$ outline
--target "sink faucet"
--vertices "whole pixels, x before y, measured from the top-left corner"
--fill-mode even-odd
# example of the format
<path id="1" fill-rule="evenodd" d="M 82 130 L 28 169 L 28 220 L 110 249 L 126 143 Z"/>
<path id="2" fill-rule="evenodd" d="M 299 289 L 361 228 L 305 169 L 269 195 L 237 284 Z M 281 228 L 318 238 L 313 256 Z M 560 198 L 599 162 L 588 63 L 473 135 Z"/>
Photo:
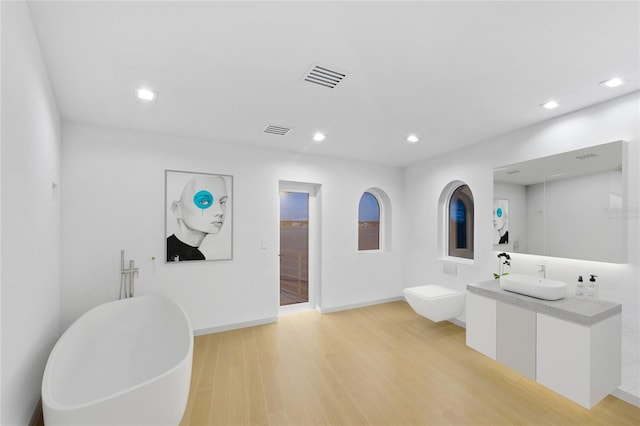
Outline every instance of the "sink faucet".
<path id="1" fill-rule="evenodd" d="M 546 278 L 546 269 L 545 265 L 541 264 L 539 264 L 535 266 L 538 266 L 539 268 L 538 273 L 540 273 L 542 274 L 542 278 Z"/>

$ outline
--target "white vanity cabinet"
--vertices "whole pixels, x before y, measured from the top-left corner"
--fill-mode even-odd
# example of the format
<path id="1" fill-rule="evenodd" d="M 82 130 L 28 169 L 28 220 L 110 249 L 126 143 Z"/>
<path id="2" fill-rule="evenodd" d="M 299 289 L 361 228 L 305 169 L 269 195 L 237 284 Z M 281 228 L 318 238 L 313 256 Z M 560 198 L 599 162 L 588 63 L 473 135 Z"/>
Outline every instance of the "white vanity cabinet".
<path id="1" fill-rule="evenodd" d="M 536 380 L 543 385 L 588 408 L 592 407 L 617 388 L 621 382 L 621 314 L 615 315 L 590 326 L 581 325 L 558 319 L 548 315 L 537 314 L 537 365 Z"/>
<path id="2" fill-rule="evenodd" d="M 536 358 L 536 313 L 522 308 L 468 292 L 467 296 L 466 329 L 466 345 L 508 366 L 530 378 L 535 380 Z"/>
<path id="3" fill-rule="evenodd" d="M 605 301 L 580 299 L 570 296 L 558 301 L 546 301 L 501 290 L 496 280 L 467 285 L 466 341 L 468 346 L 510 367 L 562 395 L 587 408 L 592 407 L 617 388 L 621 382 L 621 305 Z"/>
<path id="4" fill-rule="evenodd" d="M 498 302 L 497 318 L 496 327 L 497 331 L 496 352 L 496 360 L 508 366 L 533 380 L 536 380 L 536 340 L 537 320 L 535 312 L 513 305 L 502 302 Z"/>
<path id="5" fill-rule="evenodd" d="M 486 355 L 493 359 L 496 359 L 496 342 L 497 332 L 496 328 L 497 310 L 497 301 L 473 293 L 467 292 L 466 299 L 466 345 Z"/>

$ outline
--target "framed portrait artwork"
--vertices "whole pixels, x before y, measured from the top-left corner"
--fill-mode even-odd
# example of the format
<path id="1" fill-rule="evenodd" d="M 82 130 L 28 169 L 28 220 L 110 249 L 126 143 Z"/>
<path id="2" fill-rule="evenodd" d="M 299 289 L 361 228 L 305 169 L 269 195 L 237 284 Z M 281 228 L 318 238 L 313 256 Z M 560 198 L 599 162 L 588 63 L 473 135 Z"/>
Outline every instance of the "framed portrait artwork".
<path id="1" fill-rule="evenodd" d="M 496 245 L 508 244 L 509 242 L 509 201 L 504 199 L 494 199 L 493 214 L 493 219 L 494 235 L 493 244 Z"/>
<path id="2" fill-rule="evenodd" d="M 233 177 L 228 175 L 165 170 L 165 255 L 166 263 L 189 261 L 232 260 L 233 243 Z"/>

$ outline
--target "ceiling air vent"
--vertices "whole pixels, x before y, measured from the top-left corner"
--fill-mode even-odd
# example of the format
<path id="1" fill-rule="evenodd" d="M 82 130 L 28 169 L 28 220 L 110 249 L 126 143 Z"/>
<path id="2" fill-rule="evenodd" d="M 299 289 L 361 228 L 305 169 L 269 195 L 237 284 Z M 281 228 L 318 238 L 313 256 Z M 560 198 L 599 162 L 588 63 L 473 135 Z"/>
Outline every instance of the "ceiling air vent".
<path id="1" fill-rule="evenodd" d="M 302 80 L 329 88 L 335 88 L 348 74 L 334 70 L 327 67 L 315 64 L 307 71 Z"/>
<path id="2" fill-rule="evenodd" d="M 593 158 L 598 156 L 597 155 L 592 153 L 586 153 L 588 154 L 583 154 L 576 156 L 577 159 L 582 160 Z"/>
<path id="3" fill-rule="evenodd" d="M 292 129 L 287 127 L 268 124 L 264 129 L 264 133 L 273 134 L 283 136 L 287 135 Z"/>
<path id="4" fill-rule="evenodd" d="M 506 171 L 505 174 L 510 175 L 520 173 L 520 170 L 509 170 L 511 171 Z"/>

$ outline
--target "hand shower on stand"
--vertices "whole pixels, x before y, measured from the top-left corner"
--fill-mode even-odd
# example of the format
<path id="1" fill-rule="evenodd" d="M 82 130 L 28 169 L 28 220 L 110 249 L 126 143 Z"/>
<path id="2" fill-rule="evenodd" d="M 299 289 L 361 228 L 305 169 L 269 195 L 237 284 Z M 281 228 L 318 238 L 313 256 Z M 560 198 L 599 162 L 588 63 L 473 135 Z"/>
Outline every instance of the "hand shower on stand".
<path id="1" fill-rule="evenodd" d="M 129 261 L 129 267 L 125 270 L 124 250 L 121 250 L 121 277 L 119 299 L 134 297 L 134 278 L 138 273 L 138 268 L 134 266 L 134 261 L 132 260 Z"/>

